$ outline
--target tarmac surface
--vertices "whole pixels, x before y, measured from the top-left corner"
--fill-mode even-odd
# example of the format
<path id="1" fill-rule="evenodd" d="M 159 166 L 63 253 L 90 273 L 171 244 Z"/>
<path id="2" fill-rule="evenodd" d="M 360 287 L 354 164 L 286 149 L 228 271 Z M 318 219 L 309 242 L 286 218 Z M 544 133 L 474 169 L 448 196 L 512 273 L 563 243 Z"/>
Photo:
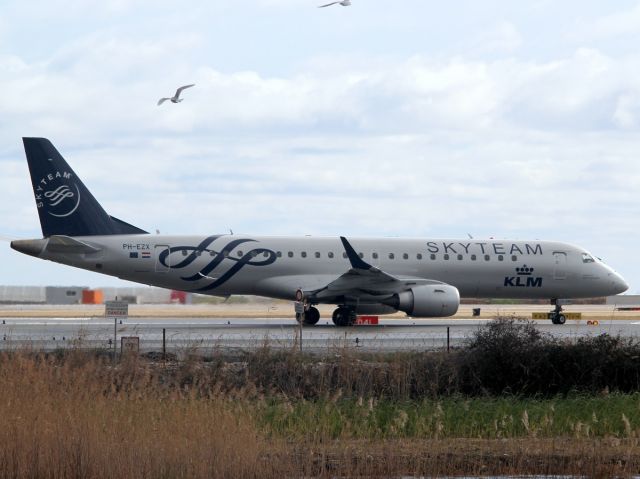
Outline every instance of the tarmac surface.
<path id="1" fill-rule="evenodd" d="M 104 317 L 104 307 L 54 307 L 50 306 L 24 307 L 0 306 L 0 350 L 30 349 L 48 351 L 63 348 L 113 348 L 114 336 L 120 349 L 121 337 L 137 337 L 141 352 L 162 351 L 164 342 L 167 351 L 179 354 L 213 354 L 218 351 L 245 351 L 267 346 L 274 349 L 300 347 L 300 333 L 304 352 L 329 353 L 345 348 L 355 348 L 362 351 L 411 351 L 444 349 L 461 345 L 479 327 L 493 318 L 486 313 L 479 318 L 457 316 L 443 319 L 415 319 L 398 316 L 381 317 L 378 325 L 366 325 L 343 328 L 335 327 L 323 310 L 323 318 L 316 326 L 300 328 L 296 321 L 262 305 L 250 307 L 243 305 L 246 315 L 238 316 L 238 308 L 227 306 L 227 316 L 215 309 L 207 316 L 205 307 L 166 306 L 132 306 L 128 319 L 116 320 Z M 567 311 L 583 311 L 584 320 L 567 320 L 565 326 L 554 325 L 548 320 L 535 321 L 540 330 L 568 339 L 605 333 L 636 338 L 640 337 L 640 312 L 624 315 L 607 306 L 579 308 L 573 307 Z M 546 307 L 517 305 L 510 308 L 516 310 L 505 313 L 506 307 L 494 307 L 493 317 L 503 316 L 531 317 L 531 311 L 546 311 Z"/>

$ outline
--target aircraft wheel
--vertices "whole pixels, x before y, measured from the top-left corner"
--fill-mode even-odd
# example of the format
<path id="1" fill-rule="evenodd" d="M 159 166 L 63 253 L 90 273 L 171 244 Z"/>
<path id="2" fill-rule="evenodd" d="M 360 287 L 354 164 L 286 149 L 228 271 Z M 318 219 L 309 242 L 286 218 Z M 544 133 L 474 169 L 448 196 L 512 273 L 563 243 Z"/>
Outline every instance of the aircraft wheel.
<path id="1" fill-rule="evenodd" d="M 305 312 L 304 317 L 303 324 L 308 326 L 312 326 L 318 323 L 318 322 L 320 318 L 320 314 L 318 309 L 314 307 L 311 307 Z"/>
<path id="2" fill-rule="evenodd" d="M 333 314 L 332 319 L 335 325 L 339 327 L 343 327 L 352 326 L 355 322 L 356 317 L 355 312 L 348 308 L 340 307 L 335 310 Z"/>
<path id="3" fill-rule="evenodd" d="M 341 326 L 342 320 L 342 308 L 335 309 L 332 315 L 332 319 L 333 323 L 337 326 Z"/>
<path id="4" fill-rule="evenodd" d="M 556 324 L 562 325 L 566 323 L 566 319 L 565 315 L 561 314 L 558 314 L 556 318 Z"/>

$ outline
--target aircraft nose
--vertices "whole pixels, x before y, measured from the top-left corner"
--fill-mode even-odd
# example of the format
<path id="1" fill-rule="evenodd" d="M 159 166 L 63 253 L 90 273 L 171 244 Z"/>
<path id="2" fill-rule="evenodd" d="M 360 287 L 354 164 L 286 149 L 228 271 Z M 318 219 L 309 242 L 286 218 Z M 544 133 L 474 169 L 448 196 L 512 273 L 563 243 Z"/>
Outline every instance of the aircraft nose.
<path id="1" fill-rule="evenodd" d="M 611 273 L 611 279 L 615 293 L 613 294 L 619 294 L 623 293 L 629 289 L 629 285 L 620 274 L 613 272 L 615 273 Z"/>

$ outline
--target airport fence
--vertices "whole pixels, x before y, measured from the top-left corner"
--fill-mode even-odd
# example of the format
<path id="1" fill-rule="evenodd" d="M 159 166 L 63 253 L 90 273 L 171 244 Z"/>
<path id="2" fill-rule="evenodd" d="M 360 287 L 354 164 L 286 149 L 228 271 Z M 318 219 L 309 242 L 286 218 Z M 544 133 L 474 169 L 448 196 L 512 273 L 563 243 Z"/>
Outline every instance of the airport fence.
<path id="1" fill-rule="evenodd" d="M 302 351 L 295 327 L 280 335 L 251 336 L 246 334 L 210 336 L 177 334 L 165 330 L 155 339 L 149 332 L 140 350 L 122 351 L 119 347 L 113 360 L 134 356 L 149 360 L 192 361 L 209 365 L 203 369 L 225 383 L 236 384 L 238 376 L 259 389 L 313 397 L 323 390 L 340 390 L 346 394 L 401 397 L 431 397 L 455 395 L 564 395 L 574 393 L 632 392 L 640 390 L 640 340 L 605 334 L 580 337 L 557 337 L 539 330 L 531 321 L 504 319 L 481 326 L 467 336 L 449 337 L 450 347 L 448 352 L 446 331 L 427 338 L 404 337 L 384 338 L 382 333 L 363 338 L 356 328 L 350 331 L 336 330 L 308 339 L 303 328 Z M 87 331 L 78 337 L 57 337 L 43 339 L 4 337 L 0 344 L 4 351 L 41 351 L 88 350 L 105 355 L 114 353 L 113 339 Z M 130 338 L 142 333 L 132 328 L 119 331 Z"/>

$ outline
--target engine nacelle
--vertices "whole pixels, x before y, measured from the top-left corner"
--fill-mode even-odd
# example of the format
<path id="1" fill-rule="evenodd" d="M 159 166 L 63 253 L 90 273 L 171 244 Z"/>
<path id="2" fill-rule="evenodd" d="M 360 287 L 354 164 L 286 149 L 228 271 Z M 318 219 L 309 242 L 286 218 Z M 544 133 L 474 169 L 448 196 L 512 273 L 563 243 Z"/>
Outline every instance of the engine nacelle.
<path id="1" fill-rule="evenodd" d="M 402 292 L 397 295 L 397 309 L 402 311 L 413 317 L 441 317 L 452 316 L 457 312 L 460 302 L 460 298 L 459 291 L 453 286 L 446 284 L 436 284 L 434 285 L 423 285 L 417 286 L 407 291 Z"/>

